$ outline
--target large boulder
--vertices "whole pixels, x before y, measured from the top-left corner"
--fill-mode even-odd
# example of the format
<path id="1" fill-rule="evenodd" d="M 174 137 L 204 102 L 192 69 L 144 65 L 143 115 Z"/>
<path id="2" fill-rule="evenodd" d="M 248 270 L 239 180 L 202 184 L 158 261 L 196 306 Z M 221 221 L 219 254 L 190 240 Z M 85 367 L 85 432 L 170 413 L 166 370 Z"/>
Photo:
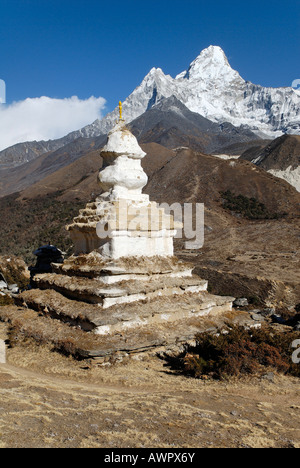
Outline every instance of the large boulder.
<path id="1" fill-rule="evenodd" d="M 0 280 L 6 283 L 7 286 L 13 285 L 17 285 L 19 289 L 24 289 L 28 286 L 30 278 L 30 274 L 27 266 L 25 262 L 20 258 L 13 255 L 0 256 Z"/>

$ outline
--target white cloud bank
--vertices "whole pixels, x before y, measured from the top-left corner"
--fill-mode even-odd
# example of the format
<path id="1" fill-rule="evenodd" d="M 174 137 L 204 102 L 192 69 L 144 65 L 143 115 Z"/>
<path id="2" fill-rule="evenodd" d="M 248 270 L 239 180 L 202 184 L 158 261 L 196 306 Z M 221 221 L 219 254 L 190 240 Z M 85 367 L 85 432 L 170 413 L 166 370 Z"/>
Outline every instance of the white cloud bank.
<path id="1" fill-rule="evenodd" d="M 102 112 L 105 106 L 105 99 L 101 97 L 97 98 L 93 96 L 85 100 L 80 100 L 76 95 L 70 98 L 60 99 L 55 99 L 47 97 L 33 98 L 28 98 L 23 101 L 13 103 L 9 105 L 0 104 L 0 151 L 17 143 L 28 141 L 56 139 L 64 136 L 72 131 L 77 130 L 91 123 L 97 119 L 102 117 Z"/>

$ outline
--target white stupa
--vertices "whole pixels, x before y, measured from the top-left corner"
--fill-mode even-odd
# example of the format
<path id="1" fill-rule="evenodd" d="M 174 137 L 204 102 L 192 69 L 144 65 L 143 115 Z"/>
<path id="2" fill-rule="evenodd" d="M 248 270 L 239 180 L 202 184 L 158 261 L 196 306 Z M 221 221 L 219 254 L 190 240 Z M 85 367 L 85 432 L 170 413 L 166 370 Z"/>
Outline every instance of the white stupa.
<path id="1" fill-rule="evenodd" d="M 120 118 L 108 135 L 108 140 L 100 154 L 103 159 L 103 165 L 99 173 L 99 183 L 103 192 L 93 204 L 88 204 L 85 210 L 81 210 L 79 217 L 75 218 L 73 224 L 67 227 L 73 240 L 76 254 L 85 254 L 97 249 L 103 257 L 115 259 L 132 256 L 136 257 L 173 256 L 173 239 L 176 233 L 173 217 L 169 215 L 154 202 L 150 202 L 148 195 L 141 193 L 148 182 L 148 178 L 141 165 L 141 161 L 146 155 L 139 145 L 134 135 L 128 130 L 122 117 L 121 106 L 120 102 Z"/>

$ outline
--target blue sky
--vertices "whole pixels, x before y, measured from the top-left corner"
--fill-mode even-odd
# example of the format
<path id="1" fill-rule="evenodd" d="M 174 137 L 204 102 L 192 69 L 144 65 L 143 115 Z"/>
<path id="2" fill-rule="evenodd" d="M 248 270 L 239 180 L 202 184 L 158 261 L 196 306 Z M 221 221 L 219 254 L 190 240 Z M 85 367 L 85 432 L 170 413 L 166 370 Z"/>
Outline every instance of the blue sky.
<path id="1" fill-rule="evenodd" d="M 152 67 L 160 67 L 166 73 L 174 77 L 187 68 L 203 49 L 211 45 L 217 45 L 223 48 L 232 67 L 238 71 L 244 79 L 265 86 L 291 86 L 293 81 L 300 78 L 300 0 L 273 1 L 255 0 L 244 2 L 233 0 L 212 2 L 200 0 L 155 0 L 151 2 L 132 0 L 115 0 L 111 2 L 99 0 L 0 0 L 0 86 L 3 79 L 6 84 L 6 104 L 3 104 L 0 87 L 0 150 L 18 142 L 59 138 L 90 123 L 111 111 L 135 89 Z"/>
<path id="2" fill-rule="evenodd" d="M 7 84 L 7 103 L 31 97 L 47 96 L 54 98 L 66 98 L 75 95 L 81 99 L 103 96 L 107 102 L 107 111 L 113 110 L 119 99 L 124 100 L 134 89 L 153 66 L 162 68 L 164 72 L 173 76 L 186 69 L 202 49 L 212 44 L 222 46 L 232 67 L 238 70 L 244 79 L 266 86 L 290 86 L 293 80 L 300 77 L 300 1 L 259 1 L 243 2 L 239 1 L 163 0 L 149 2 L 132 0 L 111 2 L 99 0 L 0 0 L 1 11 L 0 50 L 0 76 Z"/>

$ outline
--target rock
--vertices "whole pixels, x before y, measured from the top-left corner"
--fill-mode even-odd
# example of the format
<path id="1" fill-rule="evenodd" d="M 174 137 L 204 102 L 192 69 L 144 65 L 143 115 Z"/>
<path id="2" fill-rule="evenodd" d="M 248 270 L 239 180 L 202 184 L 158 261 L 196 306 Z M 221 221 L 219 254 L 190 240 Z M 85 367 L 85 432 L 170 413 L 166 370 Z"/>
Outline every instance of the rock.
<path id="1" fill-rule="evenodd" d="M 239 298 L 235 300 L 233 304 L 236 307 L 244 307 L 249 305 L 247 298 Z"/>
<path id="2" fill-rule="evenodd" d="M 270 382 L 274 382 L 274 380 L 275 376 L 273 372 L 268 372 L 268 373 L 262 376 L 262 379 L 266 380 Z"/>
<path id="3" fill-rule="evenodd" d="M 258 322 L 252 325 L 250 325 L 250 328 L 256 329 L 260 329 L 262 324 L 260 323 L 262 322 Z"/>
<path id="4" fill-rule="evenodd" d="M 265 316 L 263 317 L 268 317 L 274 315 L 275 313 L 275 308 L 268 308 L 264 309 L 262 312 L 261 310 L 261 315 Z"/>
<path id="5" fill-rule="evenodd" d="M 264 321 L 264 317 L 260 314 L 254 313 L 249 314 L 251 315 L 251 318 L 255 321 Z"/>
<path id="6" fill-rule="evenodd" d="M 19 288 L 17 284 L 10 284 L 12 285 L 8 285 L 8 289 L 10 293 L 14 294 L 18 294 L 19 292 Z"/>
<path id="7" fill-rule="evenodd" d="M 6 283 L 6 287 L 11 284 L 17 284 L 19 288 L 26 288 L 29 282 L 30 275 L 26 264 L 21 258 L 14 256 L 0 256 L 0 281 L 4 281 Z"/>
<path id="8" fill-rule="evenodd" d="M 7 283 L 5 281 L 1 280 L 0 283 L 0 290 L 7 289 Z"/>
<path id="9" fill-rule="evenodd" d="M 296 331 L 300 331 L 300 322 L 299 322 L 294 326 L 294 330 Z"/>

